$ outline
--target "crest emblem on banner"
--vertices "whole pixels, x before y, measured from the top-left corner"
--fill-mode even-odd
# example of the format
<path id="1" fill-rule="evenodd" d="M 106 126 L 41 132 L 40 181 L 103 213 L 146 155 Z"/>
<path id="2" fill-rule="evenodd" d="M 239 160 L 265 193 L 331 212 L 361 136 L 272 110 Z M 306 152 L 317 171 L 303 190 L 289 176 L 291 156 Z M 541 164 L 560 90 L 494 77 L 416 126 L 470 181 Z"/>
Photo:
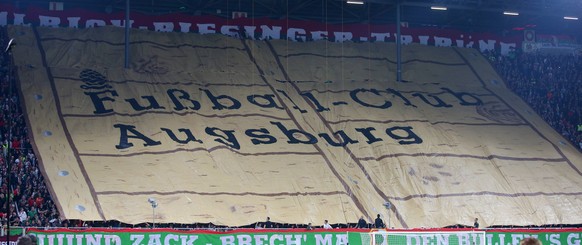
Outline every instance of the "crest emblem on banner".
<path id="1" fill-rule="evenodd" d="M 524 33 L 524 41 L 529 42 L 535 42 L 535 31 L 533 30 L 525 30 Z"/>

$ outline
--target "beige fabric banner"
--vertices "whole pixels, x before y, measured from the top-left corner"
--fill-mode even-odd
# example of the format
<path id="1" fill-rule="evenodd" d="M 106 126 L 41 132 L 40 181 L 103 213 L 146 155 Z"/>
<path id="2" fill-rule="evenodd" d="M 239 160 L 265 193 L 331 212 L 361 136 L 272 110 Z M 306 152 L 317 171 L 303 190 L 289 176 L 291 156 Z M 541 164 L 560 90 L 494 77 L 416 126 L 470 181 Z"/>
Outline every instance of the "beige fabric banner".
<path id="1" fill-rule="evenodd" d="M 8 28 L 17 45 L 13 50 L 27 117 L 36 151 L 39 155 L 44 173 L 64 219 L 117 220 L 128 223 L 150 222 L 154 211 L 156 222 L 210 222 L 222 225 L 246 225 L 271 217 L 274 222 L 321 224 L 325 218 L 332 223 L 356 222 L 361 215 L 370 221 L 379 213 L 393 227 L 438 227 L 460 223 L 468 225 L 478 216 L 483 226 L 571 223 L 582 223 L 582 154 L 551 128 L 522 101 L 507 89 L 504 83 L 477 50 L 414 45 L 403 47 L 403 82 L 395 82 L 395 45 L 383 43 L 351 43 L 267 41 L 242 40 L 218 35 L 202 35 L 131 30 L 131 69 L 123 69 L 123 28 L 70 29 L 17 27 Z M 160 205 L 153 210 L 147 198 L 155 198 Z M 386 201 L 392 204 L 390 211 L 383 206 Z"/>

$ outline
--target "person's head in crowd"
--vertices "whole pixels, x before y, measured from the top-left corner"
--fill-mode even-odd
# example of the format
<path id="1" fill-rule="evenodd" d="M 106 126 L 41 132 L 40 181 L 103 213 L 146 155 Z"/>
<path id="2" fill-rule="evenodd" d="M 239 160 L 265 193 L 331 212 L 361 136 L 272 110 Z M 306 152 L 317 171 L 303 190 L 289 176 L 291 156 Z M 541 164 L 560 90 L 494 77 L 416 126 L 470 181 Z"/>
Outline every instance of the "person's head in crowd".
<path id="1" fill-rule="evenodd" d="M 19 245 L 33 245 L 32 239 L 28 235 L 24 235 L 24 236 L 19 237 L 16 244 Z"/>
<path id="2" fill-rule="evenodd" d="M 33 245 L 37 245 L 38 244 L 38 240 L 36 236 L 31 234 L 27 235 L 29 236 L 31 240 Z"/>
<path id="3" fill-rule="evenodd" d="M 542 245 L 541 241 L 539 239 L 532 237 L 527 237 L 529 238 L 525 238 L 520 241 L 519 245 Z"/>

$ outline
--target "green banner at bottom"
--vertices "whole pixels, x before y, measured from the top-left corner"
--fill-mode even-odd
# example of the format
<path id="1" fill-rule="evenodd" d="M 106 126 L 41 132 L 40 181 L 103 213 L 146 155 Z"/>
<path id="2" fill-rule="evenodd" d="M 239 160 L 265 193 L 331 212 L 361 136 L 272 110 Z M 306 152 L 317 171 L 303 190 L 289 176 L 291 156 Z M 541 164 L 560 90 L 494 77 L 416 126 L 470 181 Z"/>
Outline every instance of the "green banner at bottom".
<path id="1" fill-rule="evenodd" d="M 161 229 L 152 230 L 136 229 L 113 230 L 93 229 L 75 231 L 60 229 L 51 231 L 31 230 L 27 234 L 33 234 L 37 236 L 40 245 L 126 245 L 198 245 L 241 245 L 245 244 L 252 245 L 281 245 L 294 244 L 298 245 L 317 244 L 339 244 L 348 245 L 348 232 L 339 230 L 335 231 L 307 231 L 303 230 L 291 231 L 255 230 L 238 230 L 234 232 L 188 231 L 181 231 Z"/>
<path id="2" fill-rule="evenodd" d="M 518 245 L 523 238 L 530 237 L 536 237 L 545 245 L 582 245 L 582 229 L 552 230 L 469 230 L 465 229 L 459 230 L 450 229 L 370 231 L 353 229 L 317 230 L 309 231 L 300 229 L 290 230 L 263 230 L 245 229 L 226 232 L 220 232 L 201 230 L 182 231 L 169 229 L 102 229 L 93 228 L 81 230 L 61 229 L 49 230 L 29 229 L 26 233 L 37 235 L 40 245 L 165 245 L 349 245 L 468 245 Z"/>

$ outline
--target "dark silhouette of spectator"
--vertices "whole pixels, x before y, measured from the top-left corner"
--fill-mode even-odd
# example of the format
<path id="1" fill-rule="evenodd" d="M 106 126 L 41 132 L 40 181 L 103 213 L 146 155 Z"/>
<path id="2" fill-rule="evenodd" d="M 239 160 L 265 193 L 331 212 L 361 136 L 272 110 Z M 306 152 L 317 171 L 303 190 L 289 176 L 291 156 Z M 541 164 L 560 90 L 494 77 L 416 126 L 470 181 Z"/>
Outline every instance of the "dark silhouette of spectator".
<path id="1" fill-rule="evenodd" d="M 374 224 L 375 224 L 375 228 L 380 229 L 385 227 L 383 220 L 380 218 L 380 214 L 378 214 Z"/>
<path id="2" fill-rule="evenodd" d="M 267 217 L 267 218 L 264 224 L 263 228 L 268 229 L 273 228 L 273 225 L 271 221 L 270 222 L 270 217 Z"/>
<path id="3" fill-rule="evenodd" d="M 368 228 L 368 225 L 364 218 L 364 216 L 361 216 L 359 220 L 358 219 L 357 228 Z"/>

